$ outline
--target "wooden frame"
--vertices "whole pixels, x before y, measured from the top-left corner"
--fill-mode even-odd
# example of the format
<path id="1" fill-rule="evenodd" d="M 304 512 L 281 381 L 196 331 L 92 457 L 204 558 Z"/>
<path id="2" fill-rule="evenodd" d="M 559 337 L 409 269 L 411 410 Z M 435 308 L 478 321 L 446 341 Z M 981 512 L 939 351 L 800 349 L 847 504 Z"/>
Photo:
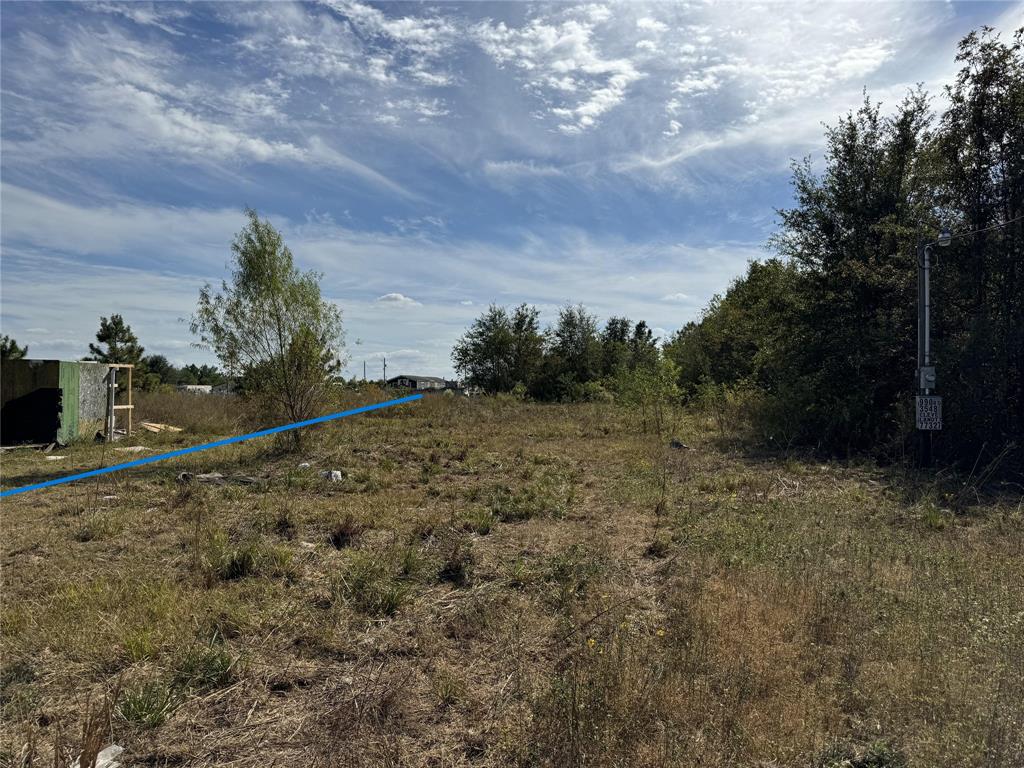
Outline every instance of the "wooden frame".
<path id="1" fill-rule="evenodd" d="M 132 375 L 134 364 L 107 364 L 108 368 L 123 369 L 127 369 L 128 373 L 127 386 L 127 404 L 117 405 L 112 406 L 115 413 L 115 423 L 111 425 L 111 433 L 109 439 L 113 438 L 114 430 L 116 426 L 116 412 L 119 410 L 127 411 L 127 425 L 126 436 L 131 435 L 132 431 L 132 417 L 134 406 L 132 403 Z"/>

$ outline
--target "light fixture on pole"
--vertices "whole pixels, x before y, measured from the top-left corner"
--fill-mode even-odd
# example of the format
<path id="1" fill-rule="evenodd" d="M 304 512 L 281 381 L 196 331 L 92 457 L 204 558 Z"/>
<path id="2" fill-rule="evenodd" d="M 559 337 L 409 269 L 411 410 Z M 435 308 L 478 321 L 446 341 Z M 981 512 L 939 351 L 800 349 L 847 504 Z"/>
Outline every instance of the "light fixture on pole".
<path id="1" fill-rule="evenodd" d="M 915 399 L 916 425 L 919 436 L 918 463 L 923 467 L 930 467 L 932 458 L 932 433 L 942 429 L 942 398 L 934 393 L 937 382 L 936 373 L 932 358 L 931 343 L 931 304 L 930 277 L 932 250 L 933 246 L 946 247 L 952 243 L 952 236 L 948 229 L 943 228 L 937 240 L 930 243 L 919 241 L 918 249 L 918 394 Z"/>
<path id="2" fill-rule="evenodd" d="M 919 439 L 918 444 L 919 448 L 918 461 L 920 466 L 926 467 L 931 465 L 932 433 L 942 429 L 942 398 L 934 393 L 937 381 L 931 353 L 931 330 L 930 311 L 931 307 L 930 280 L 932 246 L 947 247 L 955 239 L 975 236 L 982 233 L 1001 229 L 1024 219 L 1024 214 L 1008 220 L 967 232 L 952 233 L 944 226 L 935 242 L 926 243 L 923 238 L 919 240 L 917 252 L 918 272 L 918 392 L 916 399 L 916 423 Z"/>

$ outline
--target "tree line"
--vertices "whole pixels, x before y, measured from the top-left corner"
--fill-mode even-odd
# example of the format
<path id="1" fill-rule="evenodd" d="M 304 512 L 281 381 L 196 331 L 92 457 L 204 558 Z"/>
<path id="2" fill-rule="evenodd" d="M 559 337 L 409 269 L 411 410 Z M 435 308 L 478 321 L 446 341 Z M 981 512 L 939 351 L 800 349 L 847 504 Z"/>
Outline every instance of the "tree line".
<path id="1" fill-rule="evenodd" d="M 936 249 L 932 280 L 933 352 L 944 402 L 944 430 L 935 437 L 938 456 L 967 467 L 1004 460 L 1004 468 L 1022 469 L 1020 444 L 1024 426 L 1024 29 L 1007 43 L 985 27 L 964 37 L 957 48 L 958 75 L 945 90 L 947 107 L 937 114 L 921 87 L 909 92 L 889 115 L 868 98 L 827 129 L 823 167 L 818 173 L 808 158 L 792 165 L 793 207 L 778 211 L 779 228 L 766 245 L 773 255 L 750 263 L 746 272 L 659 348 L 645 324 L 612 317 L 603 327 L 580 306 L 563 308 L 554 326 L 541 332 L 535 307 L 489 308 L 456 343 L 451 358 L 467 383 L 490 393 L 519 391 L 542 401 L 591 399 L 628 393 L 625 372 L 647 371 L 659 382 L 669 370 L 679 401 L 740 413 L 757 437 L 772 445 L 808 446 L 829 454 L 865 453 L 895 459 L 907 454 L 915 430 L 917 249 L 947 228 L 957 235 L 949 248 Z"/>
<path id="2" fill-rule="evenodd" d="M 154 391 L 163 386 L 191 385 L 200 384 L 219 385 L 227 382 L 227 378 L 216 366 L 189 364 L 180 367 L 173 365 L 163 354 L 145 355 L 145 351 L 131 327 L 120 314 L 113 314 L 109 317 L 101 317 L 95 343 L 89 343 L 89 353 L 82 360 L 134 365 L 133 379 L 138 387 L 145 391 Z M 0 360 L 12 360 L 26 358 L 28 351 L 27 345 L 19 345 L 16 340 L 4 334 L 0 339 Z"/>
<path id="3" fill-rule="evenodd" d="M 662 362 L 658 344 L 645 320 L 633 324 L 627 317 L 611 317 L 601 329 L 597 318 L 579 304 L 561 308 L 556 324 L 541 330 L 538 308 L 525 304 L 510 309 L 492 304 L 454 345 L 452 356 L 454 366 L 466 386 L 491 394 L 514 393 L 546 401 L 572 401 L 609 399 L 633 373 L 655 371 Z"/>
<path id="4" fill-rule="evenodd" d="M 1019 444 L 1024 433 L 1024 74 L 1021 30 L 1008 43 L 986 28 L 963 38 L 956 57 L 961 69 L 945 92 L 948 107 L 936 115 L 925 92 L 915 89 L 887 116 L 869 99 L 828 128 L 824 168 L 817 174 L 808 159 L 793 166 L 794 207 L 779 211 L 780 228 L 768 243 L 775 257 L 752 263 L 722 296 L 715 297 L 698 320 L 684 325 L 663 350 L 677 364 L 683 396 L 747 402 L 764 435 L 841 454 L 863 451 L 894 457 L 906 451 L 914 431 L 917 244 L 934 240 L 943 227 L 962 234 L 947 248 L 936 249 L 932 281 L 933 346 L 940 394 L 944 396 L 944 429 L 936 435 L 936 450 L 948 461 L 981 466 L 1001 458 L 1021 469 Z"/>

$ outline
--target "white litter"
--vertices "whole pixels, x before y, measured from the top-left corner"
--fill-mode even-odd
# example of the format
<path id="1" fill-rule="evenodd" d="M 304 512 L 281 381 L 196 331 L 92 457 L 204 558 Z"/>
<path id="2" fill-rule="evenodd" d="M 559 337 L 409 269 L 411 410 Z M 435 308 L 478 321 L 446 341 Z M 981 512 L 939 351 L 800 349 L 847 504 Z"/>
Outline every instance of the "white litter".
<path id="1" fill-rule="evenodd" d="M 298 469 L 307 469 L 311 466 L 310 462 L 302 462 L 298 464 Z"/>
<path id="2" fill-rule="evenodd" d="M 112 744 L 99 752 L 95 762 L 95 768 L 122 768 L 122 764 L 117 759 L 125 749 L 117 744 Z M 76 759 L 72 764 L 71 768 L 80 768 L 79 759 Z"/>
<path id="3" fill-rule="evenodd" d="M 59 455 L 47 455 L 49 456 L 45 456 L 46 460 L 51 461 L 62 460 L 66 458 L 65 456 Z"/>

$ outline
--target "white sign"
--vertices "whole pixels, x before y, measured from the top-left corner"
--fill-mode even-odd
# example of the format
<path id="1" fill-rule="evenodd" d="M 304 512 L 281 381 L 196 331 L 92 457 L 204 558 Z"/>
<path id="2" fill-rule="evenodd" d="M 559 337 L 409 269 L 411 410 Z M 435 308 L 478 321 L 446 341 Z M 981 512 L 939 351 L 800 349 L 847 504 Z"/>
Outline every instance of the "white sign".
<path id="1" fill-rule="evenodd" d="M 917 429 L 928 431 L 938 431 L 942 429 L 942 398 L 939 396 L 916 396 L 916 421 Z"/>

